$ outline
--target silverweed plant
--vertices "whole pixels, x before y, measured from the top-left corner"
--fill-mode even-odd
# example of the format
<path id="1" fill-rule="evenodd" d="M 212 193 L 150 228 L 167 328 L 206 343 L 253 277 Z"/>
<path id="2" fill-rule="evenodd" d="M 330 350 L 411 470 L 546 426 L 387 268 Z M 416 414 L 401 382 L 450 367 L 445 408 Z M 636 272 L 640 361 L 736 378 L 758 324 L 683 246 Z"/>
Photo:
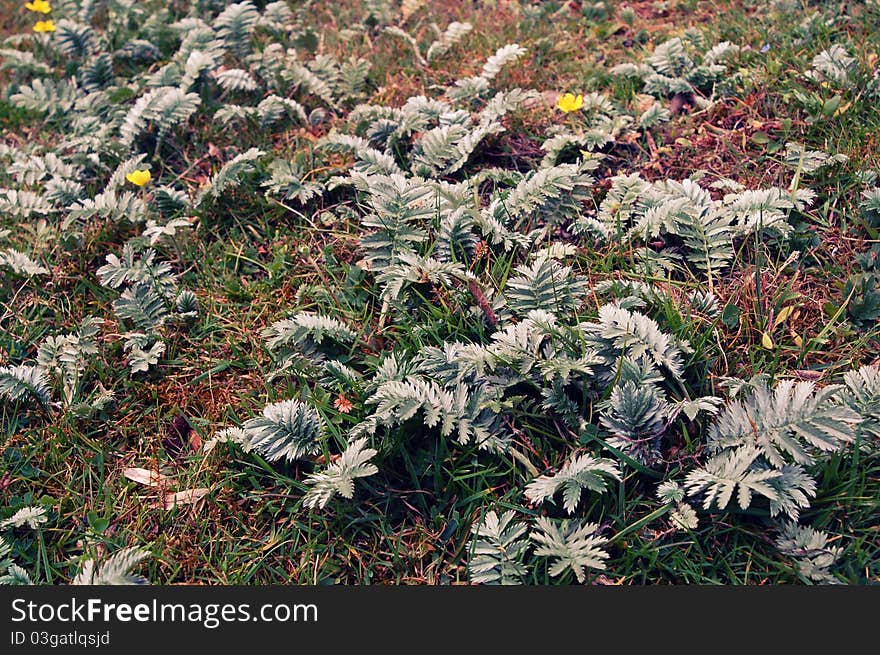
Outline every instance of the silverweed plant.
<path id="1" fill-rule="evenodd" d="M 273 2 L 35 1 L 24 6 L 2 46 L 0 217 L 0 418 L 4 471 L 0 476 L 0 582 L 11 584 L 410 582 L 491 584 L 871 582 L 878 576 L 876 541 L 880 378 L 870 242 L 877 239 L 877 163 L 857 135 L 876 124 L 876 6 L 849 17 L 775 4 L 686 28 L 689 9 L 676 8 L 674 28 L 605 2 L 579 13 L 559 3 Z M 567 49 L 576 32 L 590 55 Z"/>

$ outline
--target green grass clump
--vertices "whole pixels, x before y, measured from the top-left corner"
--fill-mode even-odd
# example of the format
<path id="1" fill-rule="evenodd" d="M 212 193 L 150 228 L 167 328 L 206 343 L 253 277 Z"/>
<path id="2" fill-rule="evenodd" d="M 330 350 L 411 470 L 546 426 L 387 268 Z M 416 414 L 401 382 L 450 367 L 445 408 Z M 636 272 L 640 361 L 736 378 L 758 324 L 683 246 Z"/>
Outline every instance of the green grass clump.
<path id="1" fill-rule="evenodd" d="M 619 9 L 613 3 L 487 2 L 399 3 L 167 3 L 151 0 L 106 11 L 75 1 L 52 6 L 53 31 L 33 33 L 33 16 L 15 6 L 0 57 L 0 160 L 0 580 L 7 583 L 134 582 L 175 583 L 242 584 L 657 584 L 873 583 L 880 575 L 876 532 L 880 476 L 880 337 L 878 45 L 880 12 L 858 4 L 847 14 L 792 4 L 678 2 Z"/>

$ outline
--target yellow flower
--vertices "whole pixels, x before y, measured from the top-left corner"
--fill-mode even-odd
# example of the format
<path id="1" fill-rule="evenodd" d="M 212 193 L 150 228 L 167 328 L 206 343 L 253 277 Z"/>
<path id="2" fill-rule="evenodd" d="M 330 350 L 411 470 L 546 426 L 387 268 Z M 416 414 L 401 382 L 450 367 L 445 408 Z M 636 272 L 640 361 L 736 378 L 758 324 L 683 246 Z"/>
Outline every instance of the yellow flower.
<path id="1" fill-rule="evenodd" d="M 33 12 L 47 14 L 51 12 L 51 7 L 47 0 L 34 0 L 25 4 L 25 8 Z"/>
<path id="2" fill-rule="evenodd" d="M 151 173 L 147 170 L 135 170 L 126 175 L 126 179 L 137 186 L 142 187 L 148 183 L 151 179 Z"/>
<path id="3" fill-rule="evenodd" d="M 557 107 L 564 112 L 568 113 L 571 112 L 576 111 L 582 108 L 584 103 L 582 94 L 575 96 L 571 93 L 567 93 L 558 97 L 557 103 Z"/>
<path id="4" fill-rule="evenodd" d="M 57 31 L 54 22 L 51 20 L 47 20 L 45 21 L 39 21 L 33 26 L 33 30 L 38 33 L 45 33 Z"/>

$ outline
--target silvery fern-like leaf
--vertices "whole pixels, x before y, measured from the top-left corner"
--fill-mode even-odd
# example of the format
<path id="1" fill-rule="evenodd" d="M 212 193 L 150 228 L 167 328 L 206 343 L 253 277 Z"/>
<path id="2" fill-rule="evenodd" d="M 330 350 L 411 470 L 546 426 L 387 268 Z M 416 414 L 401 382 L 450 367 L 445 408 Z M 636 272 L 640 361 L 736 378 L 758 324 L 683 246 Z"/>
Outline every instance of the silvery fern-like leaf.
<path id="1" fill-rule="evenodd" d="M 429 63 L 442 56 L 451 48 L 465 37 L 473 28 L 472 24 L 468 22 L 462 22 L 454 21 L 449 24 L 444 32 L 429 47 L 426 54 L 426 61 Z"/>
<path id="2" fill-rule="evenodd" d="M 158 47 L 147 39 L 136 38 L 127 41 L 118 49 L 112 52 L 112 56 L 117 59 L 124 59 L 131 60 L 135 62 L 142 62 L 151 63 L 162 59 L 162 53 Z"/>
<path id="3" fill-rule="evenodd" d="M 453 211 L 445 213 L 441 216 L 440 227 L 437 237 L 435 254 L 437 259 L 442 262 L 459 262 L 466 263 L 470 261 L 475 251 L 480 239 L 474 230 L 475 224 L 473 212 L 463 206 Z"/>
<path id="4" fill-rule="evenodd" d="M 747 446 L 757 448 L 773 466 L 781 467 L 789 458 L 796 463 L 809 465 L 815 462 L 815 453 L 840 450 L 855 438 L 855 429 L 862 419 L 858 413 L 837 401 L 838 386 L 816 390 L 814 382 L 783 380 L 772 392 L 766 386 L 758 386 L 750 396 L 728 404 L 710 428 L 708 444 L 711 451 L 717 453 L 725 449 Z"/>
<path id="5" fill-rule="evenodd" d="M 470 556 L 467 564 L 469 580 L 473 584 L 500 585 L 522 584 L 527 571 L 522 561 L 529 544 L 528 539 L 524 537 L 529 527 L 524 523 L 515 521 L 515 513 L 510 510 L 500 516 L 494 511 L 488 512 L 481 523 L 471 528 L 471 537 Z"/>
<path id="6" fill-rule="evenodd" d="M 137 100 L 127 114 L 120 128 L 120 136 L 124 145 L 131 146 L 140 135 L 148 128 L 151 123 L 155 125 L 157 130 L 157 137 L 160 141 L 171 128 L 187 121 L 200 105 L 201 99 L 197 93 L 187 93 L 178 87 L 160 87 L 148 91 Z"/>
<path id="7" fill-rule="evenodd" d="M 32 585 L 33 581 L 27 571 L 17 564 L 10 563 L 6 572 L 4 575 L 0 576 L 0 585 L 21 586 Z"/>
<path id="8" fill-rule="evenodd" d="M 277 321 L 264 331 L 262 335 L 269 349 L 276 350 L 282 347 L 299 344 L 307 340 L 319 345 L 328 338 L 340 343 L 352 343 L 357 337 L 357 333 L 344 323 L 338 319 L 307 312 L 300 312 L 290 318 Z"/>
<path id="9" fill-rule="evenodd" d="M 426 132 L 415 142 L 412 157 L 412 173 L 424 177 L 438 176 L 452 161 L 458 158 L 457 144 L 468 134 L 467 126 L 453 124 L 451 125 L 440 125 Z"/>
<path id="10" fill-rule="evenodd" d="M 103 320 L 93 317 L 84 320 L 77 333 L 47 337 L 37 348 L 37 363 L 49 373 L 59 376 L 62 381 L 64 402 L 69 405 L 74 401 L 79 392 L 80 377 L 87 367 L 89 358 L 97 354 L 98 350 L 95 338 Z"/>
<path id="11" fill-rule="evenodd" d="M 681 237 L 687 250 L 687 259 L 708 276 L 710 290 L 719 273 L 727 268 L 734 256 L 733 240 L 735 233 L 732 224 L 732 217 L 712 210 L 698 212 L 684 211 L 677 214 L 673 231 Z"/>
<path id="12" fill-rule="evenodd" d="M 486 104 L 480 112 L 478 118 L 478 122 L 484 129 L 494 124 L 509 113 L 519 108 L 529 101 L 538 99 L 539 95 L 536 91 L 517 88 L 495 94 Z"/>
<path id="13" fill-rule="evenodd" d="M 37 530 L 40 526 L 48 521 L 45 508 L 36 506 L 29 506 L 21 509 L 7 519 L 0 521 L 0 529 L 16 528 L 25 526 L 33 530 Z"/>
<path id="14" fill-rule="evenodd" d="M 678 342 L 670 335 L 663 333 L 656 322 L 643 314 L 626 309 L 616 304 L 605 304 L 599 310 L 598 320 L 593 323 L 583 323 L 579 326 L 584 330 L 587 340 L 596 352 L 604 359 L 609 369 L 616 369 L 617 358 L 624 356 L 657 370 L 664 369 L 680 380 L 684 371 L 683 357 L 687 347 L 685 343 Z"/>
<path id="15" fill-rule="evenodd" d="M 296 29 L 296 25 L 293 13 L 287 3 L 281 0 L 267 3 L 264 8 L 259 20 L 258 25 L 266 29 L 281 33 Z"/>
<path id="16" fill-rule="evenodd" d="M 212 57 L 218 62 L 223 60 L 226 54 L 224 44 L 218 39 L 215 31 L 200 19 L 185 19 L 172 25 L 180 32 L 181 44 L 174 56 L 173 62 L 182 68 L 193 52 L 200 51 Z"/>
<path id="17" fill-rule="evenodd" d="M 694 93 L 694 88 L 688 81 L 682 78 L 655 73 L 645 76 L 644 81 L 643 92 L 660 97 L 666 97 L 672 95 L 686 95 Z"/>
<path id="18" fill-rule="evenodd" d="M 292 162 L 276 158 L 269 166 L 270 177 L 261 184 L 266 190 L 267 197 L 280 197 L 287 201 L 294 200 L 304 204 L 314 197 L 319 196 L 324 190 L 324 185 L 320 183 L 306 180 L 303 172 Z"/>
<path id="19" fill-rule="evenodd" d="M 171 288 L 176 285 L 171 266 L 168 262 L 156 262 L 157 252 L 149 247 L 141 253 L 130 241 L 124 245 L 121 257 L 111 253 L 106 256 L 106 263 L 96 271 L 101 286 L 117 289 L 128 284 L 144 284 L 163 289 Z"/>
<path id="20" fill-rule="evenodd" d="M 401 423 L 411 418 L 420 410 L 425 411 L 424 422 L 427 427 L 434 427 L 445 417 L 451 417 L 454 401 L 452 395 L 435 382 L 415 376 L 409 376 L 404 380 L 390 380 L 381 384 L 372 396 L 366 400 L 367 404 L 377 405 L 374 415 L 379 424 L 393 425 Z M 452 427 L 451 422 L 445 422 L 443 427 L 445 435 L 449 433 Z"/>
<path id="21" fill-rule="evenodd" d="M 582 172 L 581 166 L 574 164 L 561 164 L 556 166 L 532 171 L 505 196 L 497 198 L 482 213 L 487 213 L 503 223 L 525 219 L 539 220 L 551 226 L 559 225 L 567 220 L 575 219 L 582 212 L 582 203 L 591 198 L 591 191 L 594 178 Z"/>
<path id="22" fill-rule="evenodd" d="M 373 148 L 368 140 L 352 135 L 346 135 L 332 132 L 317 143 L 318 148 L 326 149 L 331 152 L 352 152 L 359 161 L 355 163 L 354 169 L 368 176 L 398 176 L 403 177 L 403 172 L 391 155 Z"/>
<path id="23" fill-rule="evenodd" d="M 685 497 L 685 491 L 679 483 L 673 480 L 666 480 L 658 486 L 656 493 L 658 499 L 664 503 L 682 503 Z"/>
<path id="24" fill-rule="evenodd" d="M 172 127 L 186 122 L 198 108 L 201 101 L 199 96 L 194 93 L 185 93 L 180 89 L 174 89 L 159 95 L 151 104 L 144 115 L 157 126 L 157 138 L 161 141 Z"/>
<path id="25" fill-rule="evenodd" d="M 166 347 L 164 342 L 153 339 L 141 333 L 125 333 L 126 340 L 124 346 L 129 361 L 130 373 L 133 375 L 139 372 L 146 372 L 149 368 L 158 364 L 159 358 L 164 352 Z"/>
<path id="26" fill-rule="evenodd" d="M 588 454 L 584 454 L 567 462 L 560 471 L 553 475 L 542 475 L 528 484 L 525 490 L 526 497 L 533 502 L 540 502 L 547 498 L 551 498 L 561 489 L 563 493 L 565 510 L 570 514 L 574 513 L 583 490 L 587 489 L 597 493 L 604 493 L 607 489 L 606 477 L 620 480 L 620 471 L 615 461 L 604 458 L 595 458 Z"/>
<path id="27" fill-rule="evenodd" d="M 658 103 L 654 102 L 641 114 L 637 120 L 638 126 L 643 129 L 648 129 L 661 123 L 669 121 L 671 117 L 669 109 Z"/>
<path id="28" fill-rule="evenodd" d="M 85 193 L 85 186 L 74 180 L 54 177 L 45 183 L 44 188 L 44 199 L 53 204 L 56 209 L 60 209 L 71 205 L 82 199 Z"/>
<path id="29" fill-rule="evenodd" d="M 378 472 L 378 468 L 368 461 L 379 453 L 373 448 L 365 448 L 367 441 L 366 437 L 354 441 L 348 445 L 338 460 L 326 467 L 323 471 L 309 475 L 304 483 L 311 486 L 304 498 L 303 503 L 306 507 L 317 508 L 324 508 L 337 493 L 347 499 L 352 499 L 354 492 L 354 479 L 373 475 Z"/>
<path id="30" fill-rule="evenodd" d="M 543 310 L 560 315 L 576 310 L 586 293 L 586 280 L 573 274 L 571 267 L 565 266 L 554 260 L 546 257 L 539 257 L 530 265 L 521 265 L 516 268 L 517 275 L 509 279 L 504 291 L 511 309 L 523 316 L 532 310 Z"/>
<path id="31" fill-rule="evenodd" d="M 4 398 L 14 402 L 23 398 L 28 395 L 32 396 L 42 404 L 47 406 L 50 401 L 50 384 L 46 371 L 40 366 L 17 365 L 13 366 L 0 367 L 0 399 Z"/>
<path id="32" fill-rule="evenodd" d="M 7 169 L 15 178 L 17 182 L 26 185 L 33 185 L 47 178 L 59 178 L 68 179 L 78 176 L 82 172 L 80 168 L 66 161 L 53 152 L 49 151 L 43 155 L 37 155 L 15 160 Z"/>
<path id="33" fill-rule="evenodd" d="M 248 92 L 257 90 L 258 84 L 248 71 L 240 69 L 228 69 L 215 74 L 215 78 L 220 87 L 226 91 L 237 92 L 243 91 Z"/>
<path id="34" fill-rule="evenodd" d="M 643 193 L 648 190 L 651 185 L 636 174 L 630 175 L 616 175 L 611 180 L 611 187 L 599 207 L 597 218 L 605 227 L 605 233 L 622 235 L 628 230 L 632 218 L 637 211 L 638 201 Z"/>
<path id="35" fill-rule="evenodd" d="M 183 73 L 178 84 L 181 91 L 186 92 L 190 91 L 196 83 L 203 79 L 206 79 L 210 72 L 214 70 L 218 63 L 218 58 L 213 53 L 196 49 L 190 52 L 183 66 Z"/>
<path id="36" fill-rule="evenodd" d="M 305 93 L 312 95 L 322 100 L 331 108 L 337 108 L 338 104 L 334 96 L 333 90 L 330 84 L 318 76 L 307 67 L 295 61 L 289 64 L 285 70 L 286 77 L 290 78 L 291 85 Z"/>
<path id="37" fill-rule="evenodd" d="M 108 188 L 93 198 L 85 198 L 76 202 L 69 210 L 67 218 L 62 222 L 62 228 L 67 228 L 76 221 L 83 223 L 96 216 L 118 222 L 124 222 L 135 224 L 144 221 L 146 210 L 146 204 L 143 198 L 129 191 L 120 192 Z"/>
<path id="38" fill-rule="evenodd" d="M 741 51 L 741 47 L 726 41 L 717 44 L 711 48 L 703 55 L 702 64 L 710 66 L 726 62 Z"/>
<path id="39" fill-rule="evenodd" d="M 334 88 L 336 94 L 341 101 L 355 101 L 366 96 L 368 77 L 372 65 L 368 60 L 352 57 L 338 65 L 338 77 Z"/>
<path id="40" fill-rule="evenodd" d="M 696 312 L 714 320 L 721 317 L 721 311 L 718 297 L 710 291 L 703 289 L 695 289 L 687 294 L 686 298 L 691 311 Z"/>
<path id="41" fill-rule="evenodd" d="M 420 179 L 408 179 L 402 175 L 385 176 L 369 176 L 364 180 L 367 185 L 367 202 L 371 212 L 362 218 L 362 226 L 367 230 L 360 242 L 365 252 L 365 264 L 371 270 L 380 270 L 395 261 L 400 253 L 410 251 L 425 240 L 427 235 L 422 226 L 432 220 L 436 213 L 437 191 Z"/>
<path id="42" fill-rule="evenodd" d="M 679 503 L 674 510 L 670 512 L 669 519 L 673 526 L 680 530 L 687 530 L 691 531 L 697 529 L 699 523 L 699 519 L 696 512 L 690 504 L 686 503 Z"/>
<path id="43" fill-rule="evenodd" d="M 38 60 L 32 52 L 18 50 L 11 48 L 0 48 L 0 59 L 2 59 L 2 63 L 0 63 L 0 70 L 11 70 L 18 73 L 30 74 L 36 76 L 48 76 L 52 73 L 52 69 L 43 62 Z"/>
<path id="44" fill-rule="evenodd" d="M 850 77 L 853 73 L 857 63 L 840 44 L 835 44 L 816 55 L 812 61 L 812 69 L 806 73 L 807 77 L 819 82 L 830 81 L 845 87 L 852 84 Z"/>
<path id="45" fill-rule="evenodd" d="M 626 62 L 616 65 L 609 69 L 609 73 L 614 76 L 638 78 L 643 77 L 652 73 L 654 69 L 648 64 L 638 64 L 630 62 Z"/>
<path id="46" fill-rule="evenodd" d="M 15 189 L 0 189 L 0 210 L 13 216 L 27 218 L 34 214 L 47 215 L 53 213 L 55 209 L 49 201 L 43 196 L 32 191 Z"/>
<path id="47" fill-rule="evenodd" d="M 237 187 L 243 183 L 245 176 L 255 171 L 255 163 L 265 154 L 261 149 L 251 148 L 226 162 L 216 174 L 211 177 L 206 186 L 201 189 L 196 198 L 195 203 L 198 207 L 203 204 L 207 198 L 216 200 L 228 190 Z"/>
<path id="48" fill-rule="evenodd" d="M 797 520 L 800 509 L 808 507 L 810 498 L 816 495 L 816 482 L 799 465 L 786 465 L 778 469 L 762 463 L 760 451 L 751 445 L 726 450 L 710 458 L 703 466 L 688 473 L 685 479 L 685 486 L 690 496 L 704 494 L 703 508 L 707 510 L 714 506 L 721 510 L 726 509 L 736 491 L 738 505 L 744 510 L 750 507 L 754 493 L 765 498 L 770 502 L 770 515 L 775 516 L 782 511 L 793 520 Z"/>
<path id="49" fill-rule="evenodd" d="M 381 298 L 390 302 L 394 300 L 399 301 L 408 296 L 408 289 L 411 285 L 428 283 L 437 287 L 450 288 L 453 279 L 463 279 L 467 277 L 465 269 L 462 264 L 454 262 L 443 262 L 430 257 L 421 257 L 411 252 L 401 252 L 393 263 L 386 267 L 376 278 L 377 283 L 382 286 Z"/>
<path id="50" fill-rule="evenodd" d="M 306 124 L 308 120 L 305 110 L 302 105 L 294 100 L 287 98 L 283 98 L 273 94 L 265 98 L 259 103 L 255 109 L 255 114 L 259 121 L 260 126 L 265 128 L 280 122 L 283 118 L 293 118 L 300 124 Z"/>
<path id="51" fill-rule="evenodd" d="M 680 413 L 684 413 L 690 421 L 694 421 L 701 411 L 714 415 L 718 414 L 725 402 L 721 399 L 713 396 L 706 396 L 692 400 L 686 399 L 674 402 L 671 407 L 670 420 Z"/>
<path id="52" fill-rule="evenodd" d="M 168 309 L 166 305 L 166 298 L 158 292 L 155 286 L 149 283 L 137 283 L 124 290 L 120 296 L 113 303 L 114 310 L 118 317 L 131 322 L 136 328 L 147 332 L 155 330 L 166 322 L 168 315 Z"/>
<path id="53" fill-rule="evenodd" d="M 14 106 L 37 112 L 41 115 L 67 115 L 81 96 L 82 92 L 78 87 L 75 79 L 65 79 L 57 81 L 50 78 L 36 78 L 29 84 L 21 85 L 16 92 L 10 96 L 9 100 Z"/>
<path id="54" fill-rule="evenodd" d="M 880 439 L 880 367 L 873 365 L 865 365 L 858 369 L 844 374 L 845 389 L 841 391 L 840 397 L 844 403 L 859 414 L 863 419 L 859 426 L 860 433 L 873 435 L 876 439 Z"/>
<path id="55" fill-rule="evenodd" d="M 581 584 L 586 581 L 586 569 L 604 570 L 609 554 L 600 547 L 608 541 L 597 534 L 599 527 L 598 523 L 590 523 L 580 520 L 566 520 L 556 521 L 543 516 L 535 518 L 536 529 L 531 530 L 530 539 L 539 545 L 535 549 L 535 555 L 553 558 L 549 571 L 551 576 L 558 577 L 570 569 Z"/>
<path id="56" fill-rule="evenodd" d="M 192 218 L 173 218 L 163 223 L 159 223 L 151 218 L 147 220 L 145 228 L 142 233 L 143 237 L 149 240 L 151 247 L 163 242 L 172 241 L 178 235 L 178 231 L 192 227 Z"/>
<path id="57" fill-rule="evenodd" d="M 609 406 L 601 418 L 601 424 L 613 434 L 608 440 L 609 445 L 621 450 L 646 466 L 651 466 L 660 459 L 660 440 L 666 429 L 672 409 L 670 405 L 662 396 L 658 387 L 650 384 L 638 385 L 633 382 L 626 382 L 614 387 L 609 398 Z"/>
<path id="58" fill-rule="evenodd" d="M 673 76 L 681 76 L 694 66 L 694 62 L 687 53 L 681 39 L 676 37 L 668 40 L 657 46 L 648 61 L 654 69 L 660 73 Z"/>
<path id="59" fill-rule="evenodd" d="M 486 95 L 490 92 L 490 82 L 486 78 L 479 76 L 473 76 L 456 80 L 453 85 L 446 89 L 446 95 L 450 100 L 462 102 L 471 101 L 482 97 Z"/>
<path id="60" fill-rule="evenodd" d="M 8 248 L 0 252 L 0 266 L 7 266 L 16 274 L 30 277 L 38 275 L 49 275 L 49 270 L 36 262 L 26 255 L 12 248 Z"/>
<path id="61" fill-rule="evenodd" d="M 212 25 L 222 45 L 235 55 L 241 56 L 247 53 L 251 48 L 252 36 L 260 16 L 256 7 L 249 1 L 229 4 L 214 20 Z"/>
<path id="62" fill-rule="evenodd" d="M 111 85 L 114 80 L 113 60 L 110 54 L 105 52 L 94 57 L 86 64 L 82 67 L 82 82 L 85 90 L 91 92 L 97 91 Z"/>
<path id="63" fill-rule="evenodd" d="M 815 198 L 815 193 L 807 189 L 798 189 L 794 193 L 778 188 L 769 188 L 758 190 L 747 190 L 743 192 L 726 195 L 723 200 L 724 210 L 735 219 L 741 233 L 748 233 L 762 229 L 773 228 L 784 235 L 791 230 L 786 220 L 791 209 L 801 210 L 810 205 Z"/>
<path id="64" fill-rule="evenodd" d="M 870 225 L 880 225 L 880 186 L 864 190 L 861 195 L 861 201 L 858 208 Z"/>
<path id="65" fill-rule="evenodd" d="M 427 65 L 427 61 L 421 53 L 419 45 L 415 38 L 403 29 L 399 27 L 391 25 L 384 28 L 384 33 L 394 37 L 403 41 L 408 45 L 416 61 L 423 66 Z"/>
<path id="66" fill-rule="evenodd" d="M 189 203 L 189 197 L 184 191 L 167 186 L 159 186 L 153 190 L 152 200 L 156 209 L 163 218 L 168 218 L 172 217 L 186 209 Z"/>
<path id="67" fill-rule="evenodd" d="M 547 139 L 541 145 L 542 150 L 546 153 L 540 164 L 540 168 L 550 168 L 562 162 L 560 160 L 565 154 L 567 158 L 569 153 L 576 154 L 580 157 L 584 156 L 584 150 L 592 151 L 603 147 L 615 139 L 613 135 L 599 130 L 591 130 L 585 133 L 558 133 Z M 583 217 L 578 217 L 575 221 L 580 221 Z"/>
<path id="68" fill-rule="evenodd" d="M 482 68 L 480 75 L 484 80 L 491 81 L 498 75 L 503 67 L 516 61 L 526 53 L 526 49 L 514 43 L 500 47 L 495 54 L 489 57 Z"/>
<path id="69" fill-rule="evenodd" d="M 62 53 L 69 58 L 80 59 L 86 58 L 95 51 L 98 45 L 97 35 L 90 25 L 82 24 L 63 18 L 55 22 L 56 29 L 50 43 L 52 48 Z"/>
<path id="70" fill-rule="evenodd" d="M 247 420 L 241 427 L 249 434 L 249 448 L 262 455 L 269 461 L 276 461 L 284 457 L 289 462 L 318 452 L 320 448 L 319 442 L 323 431 L 321 418 L 315 409 L 295 399 L 270 404 L 263 409 L 263 416 Z"/>
<path id="71" fill-rule="evenodd" d="M 132 569 L 151 554 L 144 549 L 133 547 L 123 549 L 106 558 L 99 563 L 92 559 L 87 560 L 72 581 L 71 585 L 121 585 L 146 584 L 147 580 L 142 576 L 130 573 Z"/>
<path id="72" fill-rule="evenodd" d="M 195 293 L 188 289 L 183 289 L 178 295 L 175 301 L 175 309 L 178 314 L 187 319 L 193 319 L 198 316 L 199 309 L 199 305 L 197 297 Z"/>
<path id="73" fill-rule="evenodd" d="M 793 558 L 798 572 L 809 580 L 822 584 L 840 584 L 840 581 L 828 570 L 841 558 L 843 548 L 829 546 L 829 535 L 824 532 L 816 530 L 808 526 L 799 526 L 793 522 L 786 522 L 782 527 L 774 543 L 780 552 Z"/>
<path id="74" fill-rule="evenodd" d="M 245 452 L 250 452 L 250 436 L 248 432 L 241 428 L 235 427 L 231 427 L 220 430 L 210 439 L 203 444 L 202 449 L 204 453 L 210 452 L 221 442 L 237 444 Z"/>
<path id="75" fill-rule="evenodd" d="M 842 154 L 830 155 L 822 151 L 814 150 L 807 150 L 804 145 L 797 143 L 787 142 L 783 160 L 786 165 L 803 173 L 813 173 L 827 166 L 839 163 L 844 163 L 848 160 L 847 156 Z"/>

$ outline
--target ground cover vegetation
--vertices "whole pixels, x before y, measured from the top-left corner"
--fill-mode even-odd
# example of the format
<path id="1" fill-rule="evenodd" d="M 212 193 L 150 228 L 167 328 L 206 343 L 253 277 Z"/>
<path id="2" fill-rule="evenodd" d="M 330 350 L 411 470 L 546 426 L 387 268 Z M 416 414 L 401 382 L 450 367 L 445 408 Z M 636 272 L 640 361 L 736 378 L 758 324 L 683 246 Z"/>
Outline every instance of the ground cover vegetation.
<path id="1" fill-rule="evenodd" d="M 812 2 L 576 2 L 456 1 L 269 2 L 81 0 L 2 2 L 9 20 L 0 50 L 0 578 L 4 583 L 409 584 L 877 583 L 880 479 L 880 79 L 880 4 Z"/>

